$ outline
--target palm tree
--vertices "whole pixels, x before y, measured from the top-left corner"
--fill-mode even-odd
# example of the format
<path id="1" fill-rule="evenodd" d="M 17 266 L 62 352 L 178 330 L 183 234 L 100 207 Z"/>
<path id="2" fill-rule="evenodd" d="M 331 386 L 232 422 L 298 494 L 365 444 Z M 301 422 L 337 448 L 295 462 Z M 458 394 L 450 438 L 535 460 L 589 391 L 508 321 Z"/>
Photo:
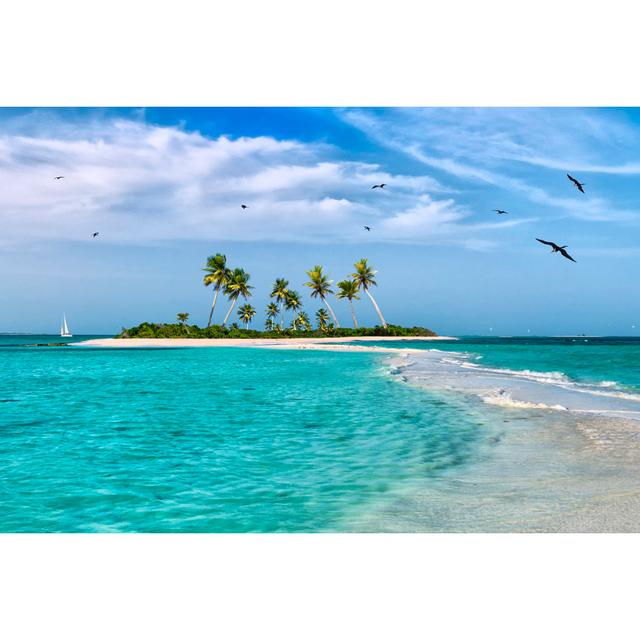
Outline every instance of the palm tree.
<path id="1" fill-rule="evenodd" d="M 306 312 L 300 311 L 294 319 L 292 323 L 292 328 L 295 330 L 301 328 L 305 330 L 311 330 L 311 324 L 308 316 Z"/>
<path id="2" fill-rule="evenodd" d="M 310 331 L 312 330 L 312 326 L 311 321 L 307 313 L 305 312 L 300 312 L 298 316 L 300 322 L 305 330 Z"/>
<path id="3" fill-rule="evenodd" d="M 190 334 L 189 329 L 186 323 L 188 319 L 190 314 L 188 313 L 178 313 L 177 315 L 177 319 L 181 326 L 186 328 L 186 332 L 188 336 Z"/>
<path id="4" fill-rule="evenodd" d="M 327 312 L 324 308 L 320 308 L 316 313 L 316 321 L 317 319 L 319 329 L 324 332 L 326 328 L 327 324 L 329 320 L 329 316 Z"/>
<path id="5" fill-rule="evenodd" d="M 286 296 L 284 303 L 285 309 L 295 312 L 302 306 L 299 293 L 293 290 L 289 290 Z"/>
<path id="6" fill-rule="evenodd" d="M 344 280 L 337 283 L 337 286 L 339 290 L 335 296 L 339 299 L 347 299 L 350 305 L 354 326 L 357 330 L 358 326 L 352 300 L 359 300 L 358 291 L 358 284 L 353 280 Z"/>
<path id="7" fill-rule="evenodd" d="M 238 310 L 238 315 L 241 321 L 245 323 L 245 328 L 248 329 L 248 325 L 256 314 L 256 310 L 252 305 L 248 304 L 243 304 Z"/>
<path id="8" fill-rule="evenodd" d="M 312 298 L 319 297 L 327 307 L 332 316 L 337 327 L 340 327 L 339 323 L 333 311 L 326 298 L 327 294 L 332 294 L 333 292 L 330 286 L 332 281 L 328 280 L 327 276 L 322 273 L 322 266 L 316 265 L 314 268 L 306 272 L 310 279 L 311 280 L 304 285 L 312 289 L 311 294 L 310 294 Z"/>
<path id="9" fill-rule="evenodd" d="M 376 272 L 367 263 L 367 259 L 363 258 L 355 263 L 354 266 L 356 270 L 352 275 L 358 287 L 363 289 L 370 299 L 379 317 L 383 327 L 387 329 L 387 324 L 375 300 L 368 290 L 372 286 L 378 286 L 374 278 Z"/>
<path id="10" fill-rule="evenodd" d="M 203 278 L 204 286 L 214 285 L 214 295 L 207 326 L 208 328 L 211 324 L 212 318 L 220 288 L 228 284 L 231 273 L 231 270 L 226 265 L 226 256 L 218 253 L 214 256 L 208 256 L 206 266 L 203 270 L 208 273 Z"/>
<path id="11" fill-rule="evenodd" d="M 228 283 L 225 286 L 224 292 L 232 302 L 232 303 L 221 326 L 225 326 L 238 299 L 241 295 L 246 301 L 251 295 L 252 286 L 248 285 L 250 275 L 242 269 L 238 268 L 233 270 Z"/>
<path id="12" fill-rule="evenodd" d="M 274 328 L 274 319 L 278 316 L 279 312 L 279 308 L 277 304 L 272 302 L 267 305 L 266 313 L 267 319 L 265 323 L 265 327 L 268 331 L 272 331 Z"/>
<path id="13" fill-rule="evenodd" d="M 273 286 L 270 297 L 275 298 L 279 306 L 279 310 L 281 318 L 280 325 L 281 330 L 283 329 L 284 319 L 284 309 L 285 303 L 288 293 L 288 289 L 289 281 L 283 278 L 277 278 Z"/>

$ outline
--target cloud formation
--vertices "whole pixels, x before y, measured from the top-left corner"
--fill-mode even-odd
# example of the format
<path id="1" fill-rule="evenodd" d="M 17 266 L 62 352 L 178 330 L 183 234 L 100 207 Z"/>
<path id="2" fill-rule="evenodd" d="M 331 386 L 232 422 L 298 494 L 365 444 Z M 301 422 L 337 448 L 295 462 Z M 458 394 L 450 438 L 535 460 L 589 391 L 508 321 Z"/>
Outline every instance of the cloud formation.
<path id="1" fill-rule="evenodd" d="M 377 143 L 406 155 L 419 163 L 460 180 L 487 185 L 524 197 L 531 203 L 565 216 L 588 221 L 627 222 L 640 220 L 640 211 L 625 204 L 614 205 L 609 195 L 590 185 L 587 196 L 577 200 L 567 186 L 564 172 L 597 173 L 622 176 L 640 173 L 640 161 L 637 157 L 638 131 L 621 118 L 581 109 L 400 109 L 388 111 L 382 115 L 362 109 L 342 110 L 341 118 L 365 133 Z M 539 176 L 541 169 L 557 172 L 558 195 L 548 189 L 546 176 Z M 612 157 L 617 159 L 616 163 L 609 163 Z"/>
<path id="2" fill-rule="evenodd" d="M 0 203 L 5 237 L 15 242 L 63 239 L 85 241 L 98 229 L 103 242 L 142 244 L 180 239 L 253 240 L 327 242 L 378 241 L 459 242 L 471 212 L 451 198 L 452 191 L 428 175 L 393 173 L 376 163 L 342 159 L 332 145 L 277 139 L 269 136 L 212 138 L 176 127 L 159 126 L 139 120 L 95 119 L 90 121 L 37 127 L 7 126 L 0 138 Z M 362 235 L 362 224 L 373 226 L 377 235 Z M 371 184 L 388 182 L 388 189 L 371 191 Z M 53 180 L 55 175 L 65 175 L 63 180 Z"/>

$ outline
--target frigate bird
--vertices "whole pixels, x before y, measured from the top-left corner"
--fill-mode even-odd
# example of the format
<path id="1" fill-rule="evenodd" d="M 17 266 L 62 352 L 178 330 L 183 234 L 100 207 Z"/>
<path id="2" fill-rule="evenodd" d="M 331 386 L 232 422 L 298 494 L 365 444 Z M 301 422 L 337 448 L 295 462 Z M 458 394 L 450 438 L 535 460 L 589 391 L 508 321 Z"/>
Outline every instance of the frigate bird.
<path id="1" fill-rule="evenodd" d="M 569 174 L 566 174 L 568 178 L 576 187 L 580 192 L 585 193 L 583 187 L 585 183 L 580 182 Z"/>
<path id="2" fill-rule="evenodd" d="M 99 234 L 99 232 L 94 232 L 92 235 L 93 238 L 97 237 Z"/>
<path id="3" fill-rule="evenodd" d="M 377 184 L 372 186 L 371 189 L 381 188 L 381 189 L 385 187 L 386 185 L 386 183 L 380 183 L 382 184 Z"/>
<path id="4" fill-rule="evenodd" d="M 552 247 L 552 253 L 559 252 L 566 258 L 574 262 L 578 262 L 574 258 L 570 256 L 566 250 L 567 245 L 560 246 L 553 242 L 547 241 L 537 238 L 536 240 L 541 243 Z"/>
<path id="5" fill-rule="evenodd" d="M 369 231 L 372 229 L 368 226 L 364 225 L 364 229 L 368 231 Z"/>
<path id="6" fill-rule="evenodd" d="M 492 211 L 494 211 L 498 214 L 500 215 L 503 214 L 508 214 L 509 212 L 504 210 L 496 209 Z"/>
<path id="7" fill-rule="evenodd" d="M 55 176 L 54 179 L 57 180 L 62 179 L 65 177 L 63 176 Z"/>
<path id="8" fill-rule="evenodd" d="M 248 208 L 248 206 L 244 204 L 239 205 L 241 206 L 241 210 L 242 208 L 243 210 Z"/>

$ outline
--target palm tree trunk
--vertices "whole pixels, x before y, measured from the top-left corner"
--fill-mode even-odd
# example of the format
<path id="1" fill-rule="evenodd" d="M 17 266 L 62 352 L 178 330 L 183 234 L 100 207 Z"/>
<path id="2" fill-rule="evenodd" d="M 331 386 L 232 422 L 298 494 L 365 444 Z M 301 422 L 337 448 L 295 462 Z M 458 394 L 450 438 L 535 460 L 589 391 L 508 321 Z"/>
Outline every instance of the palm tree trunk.
<path id="1" fill-rule="evenodd" d="M 359 328 L 358 327 L 358 325 L 352 301 L 350 300 L 349 299 L 354 326 L 355 329 Z"/>
<path id="2" fill-rule="evenodd" d="M 225 326 L 232 312 L 237 300 L 235 297 L 224 320 L 222 324 L 222 326 Z"/>
<path id="3" fill-rule="evenodd" d="M 216 304 L 220 286 L 218 284 L 215 289 L 215 292 L 211 309 L 208 321 L 207 328 L 211 326 L 212 317 L 213 315 Z"/>
<path id="4" fill-rule="evenodd" d="M 280 327 L 281 331 L 283 331 L 284 325 L 284 304 L 281 304 L 280 309 Z"/>
<path id="5" fill-rule="evenodd" d="M 367 294 L 371 301 L 381 321 L 383 327 L 387 329 L 387 324 L 376 302 L 371 294 L 367 288 L 364 288 L 364 290 Z"/>
<path id="6" fill-rule="evenodd" d="M 331 307 L 328 302 L 324 296 L 321 296 L 330 313 L 334 320 L 334 322 L 337 328 L 340 328 L 340 325 Z"/>

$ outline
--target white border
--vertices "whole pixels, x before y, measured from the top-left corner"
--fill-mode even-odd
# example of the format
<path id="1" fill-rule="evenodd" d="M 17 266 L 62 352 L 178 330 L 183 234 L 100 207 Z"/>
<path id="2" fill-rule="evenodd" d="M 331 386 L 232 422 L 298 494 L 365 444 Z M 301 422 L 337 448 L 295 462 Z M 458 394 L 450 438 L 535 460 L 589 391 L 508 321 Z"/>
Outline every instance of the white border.
<path id="1" fill-rule="evenodd" d="M 621 638 L 637 627 L 635 577 L 640 569 L 636 537 L 627 535 L 428 535 L 68 535 L 50 536 L 3 536 L 1 548 L 2 565 L 0 634 L 5 638 L 109 639 L 114 638 L 274 638 L 283 639 L 370 638 Z"/>
<path id="2" fill-rule="evenodd" d="M 637 11 L 630 2 L 462 0 L 438 3 L 325 1 L 321 3 L 276 0 L 228 3 L 113 0 L 107 2 L 23 0 L 3 7 L 0 25 L 1 104 L 18 106 L 107 105 L 640 105 L 636 69 Z M 0 632 L 4 638 L 305 638 L 620 638 L 635 632 L 635 577 L 638 573 L 638 535 L 488 536 L 461 535 L 163 536 L 17 536 L 0 537 L 2 576 Z"/>
<path id="3" fill-rule="evenodd" d="M 119 0 L 87 2 L 83 0 L 26 0 L 3 7 L 0 31 L 0 59 L 2 63 L 1 104 L 19 106 L 131 106 L 400 105 L 469 106 L 634 105 L 639 103 L 637 76 L 637 6 L 627 1 L 551 0 L 462 0 L 439 2 L 326 0 L 312 3 L 295 0 L 245 0 L 234 2 Z"/>

